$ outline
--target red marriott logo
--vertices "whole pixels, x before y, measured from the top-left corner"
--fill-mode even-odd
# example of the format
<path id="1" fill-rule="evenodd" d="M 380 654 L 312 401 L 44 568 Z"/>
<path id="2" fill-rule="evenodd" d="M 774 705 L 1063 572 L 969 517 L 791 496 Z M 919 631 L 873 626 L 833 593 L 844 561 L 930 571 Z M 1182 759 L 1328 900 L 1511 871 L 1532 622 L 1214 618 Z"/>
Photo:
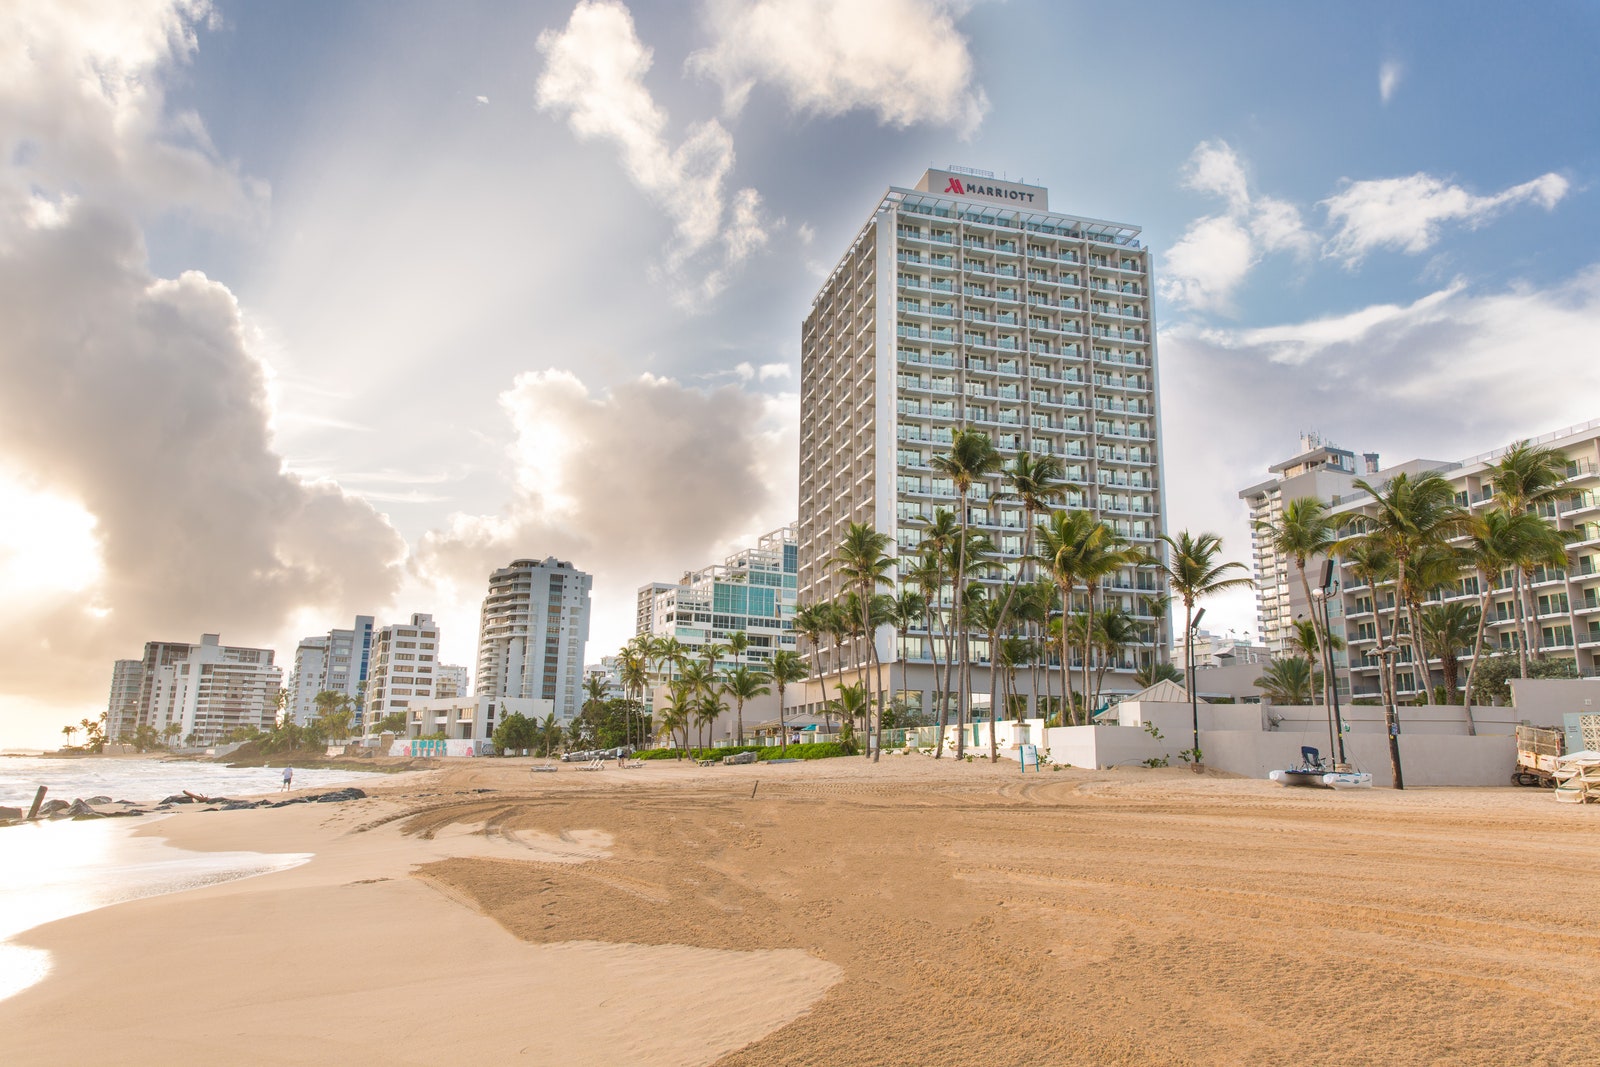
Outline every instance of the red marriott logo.
<path id="1" fill-rule="evenodd" d="M 981 185 L 969 182 L 964 183 L 959 177 L 951 176 L 948 180 L 944 193 L 968 196 L 980 196 L 993 199 L 1010 200 L 1030 203 L 1036 198 L 1033 193 L 1020 189 L 989 185 Z"/>

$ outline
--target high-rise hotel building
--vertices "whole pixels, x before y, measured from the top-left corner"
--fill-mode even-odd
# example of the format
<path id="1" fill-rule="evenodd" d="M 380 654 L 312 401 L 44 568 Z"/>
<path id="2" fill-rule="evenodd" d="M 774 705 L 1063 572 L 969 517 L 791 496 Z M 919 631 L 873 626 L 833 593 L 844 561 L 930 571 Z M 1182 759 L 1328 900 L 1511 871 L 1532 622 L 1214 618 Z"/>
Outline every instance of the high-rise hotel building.
<path id="1" fill-rule="evenodd" d="M 917 551 L 924 521 L 939 508 L 959 508 L 952 485 L 929 465 L 962 426 L 984 430 L 1007 459 L 1025 452 L 1058 457 L 1067 473 L 1061 506 L 1091 510 L 1133 543 L 1155 550 L 1164 522 L 1149 254 L 1137 227 L 1051 212 L 1046 188 L 997 180 L 979 171 L 930 169 L 913 188 L 890 187 L 821 288 L 803 328 L 798 600 L 806 604 L 838 595 L 841 586 L 826 564 L 852 521 L 892 534 L 901 554 Z M 1019 503 L 983 487 L 969 497 L 969 522 L 990 536 L 1013 567 L 1023 549 L 1025 515 Z M 1163 589 L 1154 569 L 1138 567 L 1105 582 L 1105 602 L 1144 617 L 1155 640 L 1125 657 L 1127 668 L 1157 655 L 1161 628 L 1145 598 Z M 927 657 L 926 635 L 912 634 L 907 658 Z M 1109 692 L 1134 689 L 1128 674 L 1107 677 Z M 912 674 L 905 682 L 912 691 L 933 688 Z"/>
<path id="2" fill-rule="evenodd" d="M 574 719 L 581 710 L 585 644 L 589 633 L 592 576 L 575 568 L 572 563 L 548 557 L 543 560 L 519 559 L 490 574 L 488 594 L 482 605 L 478 648 L 476 696 L 491 698 L 497 707 L 507 701 L 545 700 L 553 702 L 554 713 L 562 719 Z"/>

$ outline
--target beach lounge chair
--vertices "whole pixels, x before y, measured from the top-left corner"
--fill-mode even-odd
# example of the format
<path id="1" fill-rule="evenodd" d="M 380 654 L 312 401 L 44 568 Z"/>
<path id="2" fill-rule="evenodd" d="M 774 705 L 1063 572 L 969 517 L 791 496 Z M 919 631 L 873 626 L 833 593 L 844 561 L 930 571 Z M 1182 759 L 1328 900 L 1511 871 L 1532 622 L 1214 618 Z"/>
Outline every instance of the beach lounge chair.
<path id="1" fill-rule="evenodd" d="M 598 771 L 603 769 L 605 765 L 605 761 L 598 759 L 594 759 L 580 765 L 579 769 L 590 771 Z"/>

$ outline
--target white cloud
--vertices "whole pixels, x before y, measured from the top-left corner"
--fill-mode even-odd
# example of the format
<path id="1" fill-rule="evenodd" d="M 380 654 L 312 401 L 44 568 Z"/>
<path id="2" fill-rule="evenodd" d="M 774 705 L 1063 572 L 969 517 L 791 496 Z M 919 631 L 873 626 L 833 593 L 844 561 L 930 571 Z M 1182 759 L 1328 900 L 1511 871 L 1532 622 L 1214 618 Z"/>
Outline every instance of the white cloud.
<path id="1" fill-rule="evenodd" d="M 1404 72 L 1402 65 L 1397 60 L 1387 60 L 1380 65 L 1378 81 L 1381 101 L 1385 104 L 1389 102 L 1398 87 Z"/>
<path id="2" fill-rule="evenodd" d="M 447 528 L 426 534 L 415 552 L 420 577 L 433 584 L 450 583 L 479 597 L 489 571 L 518 557 L 555 555 L 597 575 L 595 618 L 628 621 L 637 586 L 713 562 L 740 542 L 793 520 L 798 440 L 795 397 L 764 398 L 729 384 L 705 392 L 647 374 L 597 394 L 566 371 L 522 373 L 500 401 L 516 432 L 509 453 L 515 492 L 504 510 L 495 515 L 453 515 Z M 608 651 L 627 634 L 592 634 L 591 650 Z"/>
<path id="3" fill-rule="evenodd" d="M 792 367 L 786 363 L 770 363 L 759 366 L 759 380 L 764 381 L 781 378 L 786 379 L 791 378 L 793 373 Z"/>
<path id="4" fill-rule="evenodd" d="M 487 105 L 489 102 L 489 98 L 485 95 L 477 95 L 475 98 L 475 102 L 481 105 Z"/>
<path id="5" fill-rule="evenodd" d="M 168 112 L 160 74 L 164 68 L 186 61 L 198 46 L 194 27 L 211 16 L 209 0 L 84 0 L 65 4 L 49 0 L 18 0 L 0 6 L 0 154 L 5 160 L 0 195 L 15 200 L 41 190 L 52 199 L 63 193 L 138 210 L 181 210 L 218 219 L 256 221 L 265 212 L 267 185 L 241 176 L 235 165 L 221 159 L 199 118 L 191 112 Z"/>
<path id="6" fill-rule="evenodd" d="M 1343 314 L 1266 327 L 1225 330 L 1178 326 L 1162 330 L 1163 394 L 1184 399 L 1163 408 L 1165 471 L 1172 527 L 1215 530 L 1223 534 L 1229 559 L 1248 559 L 1247 515 L 1235 491 L 1265 479 L 1267 464 L 1291 455 L 1300 432 L 1314 429 L 1347 450 L 1380 452 L 1387 464 L 1422 457 L 1449 461 L 1595 417 L 1594 398 L 1600 395 L 1600 362 L 1592 357 L 1600 326 L 1600 265 L 1546 291 L 1518 287 L 1483 293 L 1455 283 L 1405 305 L 1372 305 Z M 1248 597 L 1215 610 L 1230 626 L 1256 628 Z"/>
<path id="7" fill-rule="evenodd" d="M 673 222 L 678 241 L 668 254 L 667 271 L 680 281 L 697 263 L 705 271 L 699 283 L 685 285 L 681 295 L 690 305 L 718 294 L 726 283 L 728 272 L 768 242 L 758 194 L 752 189 L 737 190 L 730 206 L 725 185 L 735 160 L 732 136 L 716 119 L 691 125 L 677 148 L 669 147 L 666 134 L 668 118 L 643 81 L 652 64 L 652 52 L 639 41 L 629 9 L 614 0 L 581 0 L 564 28 L 542 32 L 537 44 L 547 61 L 537 84 L 537 101 L 541 109 L 564 115 L 578 138 L 607 141 L 616 146 L 630 179 L 662 208 Z"/>
<path id="8" fill-rule="evenodd" d="M 881 123 L 902 127 L 918 124 L 948 125 L 970 134 L 989 106 L 982 88 L 974 84 L 973 58 L 955 22 L 971 5 L 941 0 L 710 0 L 706 9 L 713 45 L 691 57 L 690 68 L 709 76 L 721 86 L 728 113 L 738 113 L 756 83 L 774 85 L 797 111 L 831 117 L 858 109 L 875 113 Z"/>
<path id="9" fill-rule="evenodd" d="M 1184 187 L 1224 199 L 1228 213 L 1196 219 L 1167 253 L 1162 272 L 1161 293 L 1168 298 L 1196 309 L 1231 310 L 1233 293 L 1266 253 L 1290 252 L 1303 257 L 1314 247 L 1315 237 L 1305 228 L 1298 209 L 1288 202 L 1251 193 L 1245 168 L 1234 150 L 1223 141 L 1206 141 L 1197 146 L 1184 168 Z"/>
<path id="10" fill-rule="evenodd" d="M 1443 222 L 1459 222 L 1475 229 L 1505 208 L 1529 202 L 1550 210 L 1563 199 L 1570 187 L 1567 179 L 1552 172 L 1490 196 L 1478 196 L 1426 173 L 1419 173 L 1405 177 L 1362 181 L 1348 181 L 1340 192 L 1322 202 L 1331 223 L 1338 228 L 1324 253 L 1355 267 L 1370 250 L 1386 247 L 1413 254 L 1424 252 L 1438 240 Z"/>

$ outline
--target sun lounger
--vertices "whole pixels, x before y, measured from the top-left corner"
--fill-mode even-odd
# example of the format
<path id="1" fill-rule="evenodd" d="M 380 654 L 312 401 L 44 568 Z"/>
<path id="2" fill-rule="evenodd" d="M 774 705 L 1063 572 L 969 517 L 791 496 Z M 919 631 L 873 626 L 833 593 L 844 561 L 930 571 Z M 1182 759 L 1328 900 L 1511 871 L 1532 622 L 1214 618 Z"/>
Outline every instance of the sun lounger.
<path id="1" fill-rule="evenodd" d="M 579 770 L 598 771 L 603 769 L 605 765 L 605 761 L 599 759 L 595 759 L 580 765 Z"/>
<path id="2" fill-rule="evenodd" d="M 631 760 L 624 763 L 623 766 L 628 769 L 637 768 L 642 768 L 644 764 L 643 760 Z"/>
<path id="3" fill-rule="evenodd" d="M 558 771 L 558 766 L 554 764 L 548 764 L 546 765 L 534 765 L 530 767 L 530 773 L 546 772 L 551 773 Z"/>
<path id="4" fill-rule="evenodd" d="M 718 760 L 714 759 L 702 759 L 697 761 L 697 766 L 706 767 L 717 765 Z"/>

